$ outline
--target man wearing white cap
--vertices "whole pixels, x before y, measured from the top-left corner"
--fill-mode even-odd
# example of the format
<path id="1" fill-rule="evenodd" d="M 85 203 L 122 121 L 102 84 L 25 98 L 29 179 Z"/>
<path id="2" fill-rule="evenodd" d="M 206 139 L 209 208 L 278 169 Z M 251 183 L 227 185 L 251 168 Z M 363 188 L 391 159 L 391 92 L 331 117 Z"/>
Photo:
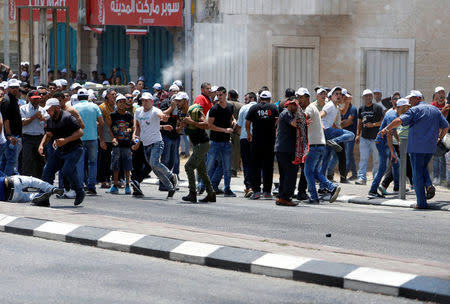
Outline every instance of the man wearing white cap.
<path id="1" fill-rule="evenodd" d="M 364 104 L 358 109 L 358 124 L 355 143 L 359 144 L 360 158 L 358 175 L 358 179 L 354 183 L 360 185 L 365 185 L 367 181 L 367 167 L 370 155 L 372 154 L 372 175 L 375 177 L 378 166 L 378 155 L 375 142 L 379 127 L 383 119 L 383 108 L 379 105 L 373 103 L 373 92 L 368 89 L 363 91 L 362 97 Z"/>
<path id="2" fill-rule="evenodd" d="M 401 125 L 410 125 L 407 146 L 407 152 L 410 153 L 410 158 L 413 171 L 413 182 L 417 200 L 417 204 L 413 208 L 424 209 L 428 208 L 427 199 L 433 198 L 435 194 L 435 190 L 430 178 L 427 166 L 436 150 L 437 144 L 449 130 L 449 124 L 439 110 L 435 107 L 424 102 L 420 102 L 422 94 L 418 91 L 412 91 L 408 97 L 410 102 L 413 107 L 408 111 L 396 119 L 386 127 L 379 132 L 383 135 L 386 134 L 391 130 Z"/>
<path id="3" fill-rule="evenodd" d="M 168 121 L 169 116 L 165 114 L 159 109 L 153 106 L 154 101 L 153 97 L 150 93 L 146 92 L 142 94 L 142 107 L 137 109 L 134 116 L 134 123 L 135 129 L 133 135 L 133 139 L 143 144 L 146 159 L 155 174 L 168 190 L 168 198 L 172 198 L 176 190 L 177 178 L 175 174 L 171 173 L 167 167 L 160 162 L 160 160 L 164 147 L 164 143 L 161 136 L 160 129 L 171 130 L 173 126 L 167 125 L 160 125 L 160 121 Z"/>
<path id="4" fill-rule="evenodd" d="M 383 111 L 386 111 L 387 109 L 384 105 L 382 101 L 382 91 L 379 89 L 374 89 L 373 92 L 375 103 L 381 107 L 382 107 Z"/>
<path id="5" fill-rule="evenodd" d="M 53 148 L 56 150 L 51 155 L 47 155 L 47 162 L 44 168 L 42 180 L 52 185 L 57 171 L 70 183 L 70 188 L 75 189 L 76 195 L 74 205 L 79 205 L 84 201 L 85 194 L 81 180 L 78 175 L 76 164 L 78 163 L 83 154 L 81 139 L 83 132 L 75 118 L 68 112 L 61 110 L 59 100 L 55 98 L 51 98 L 47 100 L 45 108 L 50 117 L 47 119 L 46 132 L 38 149 L 39 153 L 44 157 L 44 147 L 49 143 L 51 139 L 54 139 Z M 48 200 L 38 203 L 42 206 L 49 206 Z"/>
<path id="6" fill-rule="evenodd" d="M 445 155 L 433 155 L 433 184 L 440 184 L 441 182 L 445 184 L 447 183 L 446 172 L 446 164 Z M 445 106 L 446 102 L 445 95 L 445 89 L 440 86 L 435 88 L 434 92 L 432 105 L 436 107 L 444 114 L 443 110 Z M 445 117 L 448 115 L 444 115 Z"/>

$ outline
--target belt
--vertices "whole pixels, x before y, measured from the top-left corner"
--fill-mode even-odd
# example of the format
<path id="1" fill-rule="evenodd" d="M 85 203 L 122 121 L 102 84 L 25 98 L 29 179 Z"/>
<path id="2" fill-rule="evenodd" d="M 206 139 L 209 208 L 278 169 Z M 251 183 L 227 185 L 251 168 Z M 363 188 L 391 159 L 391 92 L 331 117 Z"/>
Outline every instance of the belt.
<path id="1" fill-rule="evenodd" d="M 11 201 L 13 197 L 14 193 L 14 182 L 12 178 L 6 176 L 5 181 L 7 181 L 7 186 L 5 182 L 5 186 L 4 193 L 5 195 L 5 201 Z"/>
<path id="2" fill-rule="evenodd" d="M 322 147 L 326 145 L 324 144 L 315 144 L 311 145 L 308 146 L 312 147 Z"/>
<path id="3" fill-rule="evenodd" d="M 45 134 L 33 135 L 27 134 L 23 134 L 23 137 L 41 137 Z"/>

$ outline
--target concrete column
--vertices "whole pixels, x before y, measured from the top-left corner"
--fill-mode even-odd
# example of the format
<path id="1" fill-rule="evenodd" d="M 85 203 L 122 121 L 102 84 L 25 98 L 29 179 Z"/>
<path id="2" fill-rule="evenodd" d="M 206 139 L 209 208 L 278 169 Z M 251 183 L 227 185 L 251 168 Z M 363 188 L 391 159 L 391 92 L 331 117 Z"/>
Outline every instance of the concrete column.
<path id="1" fill-rule="evenodd" d="M 129 73 L 130 77 L 129 81 L 133 81 L 136 82 L 139 76 L 140 71 L 139 70 L 139 64 L 140 64 L 139 60 L 140 60 L 138 55 L 139 46 L 139 42 L 140 38 L 136 36 L 130 36 L 130 49 L 129 53 L 130 59 Z"/>

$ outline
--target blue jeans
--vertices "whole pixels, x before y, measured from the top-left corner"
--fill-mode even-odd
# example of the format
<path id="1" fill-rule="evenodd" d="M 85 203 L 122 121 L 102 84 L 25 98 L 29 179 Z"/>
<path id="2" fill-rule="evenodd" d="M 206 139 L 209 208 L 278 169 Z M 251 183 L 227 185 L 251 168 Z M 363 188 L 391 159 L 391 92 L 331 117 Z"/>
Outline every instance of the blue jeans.
<path id="1" fill-rule="evenodd" d="M 442 181 L 446 181 L 446 162 L 445 155 L 441 155 L 443 156 L 433 156 L 433 178 L 438 178 Z"/>
<path id="2" fill-rule="evenodd" d="M 172 174 L 167 167 L 160 162 L 160 159 L 164 149 L 164 141 L 160 141 L 144 147 L 144 151 L 145 157 L 150 166 L 151 166 L 152 170 L 158 178 L 169 191 L 174 189 L 172 182 L 169 179 L 172 178 Z"/>
<path id="3" fill-rule="evenodd" d="M 353 140 L 345 143 L 346 153 L 346 165 L 347 173 L 350 172 L 351 172 L 353 176 L 357 176 L 357 171 L 356 164 L 354 156 L 354 150 L 355 140 Z"/>
<path id="4" fill-rule="evenodd" d="M 14 193 L 11 202 L 28 202 L 32 201 L 34 197 L 40 194 L 41 191 L 46 193 L 52 191 L 53 188 L 55 188 L 54 186 L 37 178 L 29 176 L 16 175 L 12 177 L 14 185 Z M 39 190 L 39 192 L 23 192 L 23 188 L 24 189 L 29 187 L 34 188 Z"/>
<path id="5" fill-rule="evenodd" d="M 9 146 L 11 141 L 7 140 L 6 145 L 2 154 L 1 158 L 0 171 L 4 172 L 6 175 L 10 176 L 19 174 L 18 169 L 18 160 L 20 152 L 22 148 L 22 141 L 20 137 L 16 143 L 12 148 Z"/>
<path id="6" fill-rule="evenodd" d="M 176 160 L 177 147 L 177 143 L 178 139 L 173 139 L 166 136 L 162 136 L 163 141 L 164 143 L 164 147 L 163 152 L 161 158 L 161 163 L 165 165 L 169 170 L 173 170 Z"/>
<path id="7" fill-rule="evenodd" d="M 342 129 L 331 128 L 333 127 L 326 129 L 325 128 L 324 133 L 326 140 L 331 140 L 331 139 L 337 143 L 344 143 L 350 141 L 354 139 L 354 134 L 348 130 Z M 331 147 L 326 146 L 325 149 L 325 153 L 322 161 L 322 165 L 320 171 L 321 175 L 325 175 L 330 162 L 331 155 L 333 150 Z M 335 162 L 333 169 L 333 171 L 336 164 Z"/>
<path id="8" fill-rule="evenodd" d="M 43 173 L 42 180 L 52 185 L 53 184 L 56 172 L 60 170 L 59 175 L 63 176 L 64 180 L 70 182 L 70 188 L 74 190 L 79 195 L 84 192 L 83 185 L 79 177 L 76 165 L 79 161 L 83 154 L 83 147 L 79 146 L 67 152 L 60 151 L 60 149 L 55 150 L 50 157 L 48 157 Z"/>
<path id="9" fill-rule="evenodd" d="M 371 186 L 370 191 L 372 193 L 376 193 L 379 186 L 382 178 L 384 175 L 386 171 L 388 161 L 390 158 L 390 151 L 388 146 L 384 144 L 378 144 L 377 142 L 376 147 L 378 151 L 379 159 L 379 165 L 378 169 Z M 399 168 L 399 161 L 396 162 L 392 161 L 394 184 L 398 184 Z"/>
<path id="10" fill-rule="evenodd" d="M 83 140 L 83 154 L 80 160 L 77 164 L 77 171 L 80 178 L 81 183 L 87 185 L 88 189 L 92 190 L 95 189 L 97 174 L 97 167 L 98 145 L 98 140 Z M 86 171 L 88 176 L 86 179 Z"/>
<path id="11" fill-rule="evenodd" d="M 334 175 L 334 171 L 338 162 L 338 157 L 335 151 L 333 150 L 331 150 L 330 153 L 330 159 L 328 163 L 327 172 L 326 170 L 327 176 L 332 175 Z"/>
<path id="12" fill-rule="evenodd" d="M 210 141 L 209 160 L 207 163 L 207 171 L 212 183 L 213 187 L 217 187 L 219 185 L 222 174 L 219 170 L 223 171 L 224 181 L 224 191 L 230 190 L 231 172 L 231 142 L 220 142 Z M 217 167 L 215 166 L 216 162 L 219 163 Z"/>
<path id="13" fill-rule="evenodd" d="M 0 145 L 0 157 L 4 155 L 3 154 L 8 144 L 7 143 L 6 141 L 5 143 L 1 144 Z M 1 169 L 0 172 L 0 177 L 5 176 L 7 176 Z"/>
<path id="14" fill-rule="evenodd" d="M 426 207 L 427 205 L 426 197 L 425 193 L 425 189 L 432 185 L 428 170 L 428 164 L 432 158 L 433 154 L 425 153 L 410 153 L 410 158 L 413 174 L 413 182 L 417 200 L 418 207 Z"/>
<path id="15" fill-rule="evenodd" d="M 316 189 L 315 180 L 318 180 L 320 183 L 320 189 L 326 189 L 332 191 L 336 186 L 332 183 L 320 172 L 319 168 L 325 154 L 325 146 L 310 146 L 309 151 L 306 157 L 305 162 L 304 171 L 307 182 L 311 200 L 318 200 L 318 195 Z"/>
<path id="16" fill-rule="evenodd" d="M 368 181 L 366 176 L 367 172 L 367 167 L 370 155 L 371 153 L 372 155 L 373 164 L 372 173 L 374 177 L 376 175 L 376 171 L 378 167 L 378 153 L 376 147 L 375 140 L 371 140 L 361 137 L 359 146 L 360 156 L 359 168 L 358 175 L 358 179 L 363 179 L 361 180 Z"/>

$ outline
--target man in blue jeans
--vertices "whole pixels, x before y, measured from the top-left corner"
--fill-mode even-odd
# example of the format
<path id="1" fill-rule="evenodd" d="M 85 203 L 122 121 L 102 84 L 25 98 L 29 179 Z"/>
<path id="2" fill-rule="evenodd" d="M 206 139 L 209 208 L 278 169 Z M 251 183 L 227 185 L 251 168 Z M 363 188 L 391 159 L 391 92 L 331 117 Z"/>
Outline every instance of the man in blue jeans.
<path id="1" fill-rule="evenodd" d="M 95 186 L 96 185 L 97 173 L 98 139 L 99 137 L 100 146 L 107 147 L 103 140 L 103 134 L 102 130 L 104 122 L 100 108 L 94 103 L 88 101 L 88 93 L 86 89 L 80 89 L 77 94 L 79 102 L 73 107 L 78 111 L 85 126 L 83 137 L 81 138 L 83 146 L 83 154 L 77 165 L 78 174 L 83 185 L 85 182 L 85 173 L 87 168 L 88 177 L 86 180 L 87 190 L 87 194 L 95 195 L 97 194 Z"/>
<path id="2" fill-rule="evenodd" d="M 345 129 L 356 135 L 358 118 L 357 111 L 356 107 L 352 103 L 353 98 L 348 92 L 345 96 L 344 108 L 340 110 L 341 114 L 341 126 Z M 353 174 L 349 177 L 347 177 L 348 181 L 356 180 L 357 176 L 357 169 L 355 160 L 354 155 L 354 150 L 355 140 L 352 140 L 345 143 L 346 161 L 346 175 L 351 172 Z"/>
<path id="3" fill-rule="evenodd" d="M 445 135 L 449 129 L 449 124 L 439 110 L 433 106 L 421 101 L 421 93 L 418 91 L 412 91 L 407 97 L 413 107 L 408 111 L 393 121 L 386 127 L 379 132 L 383 136 L 393 129 L 401 125 L 410 126 L 408 137 L 407 152 L 410 153 L 410 157 L 413 173 L 413 182 L 415 190 L 417 202 L 413 207 L 417 209 L 428 209 L 427 199 L 434 198 L 435 190 L 430 178 L 427 166 L 436 150 L 437 144 Z"/>

